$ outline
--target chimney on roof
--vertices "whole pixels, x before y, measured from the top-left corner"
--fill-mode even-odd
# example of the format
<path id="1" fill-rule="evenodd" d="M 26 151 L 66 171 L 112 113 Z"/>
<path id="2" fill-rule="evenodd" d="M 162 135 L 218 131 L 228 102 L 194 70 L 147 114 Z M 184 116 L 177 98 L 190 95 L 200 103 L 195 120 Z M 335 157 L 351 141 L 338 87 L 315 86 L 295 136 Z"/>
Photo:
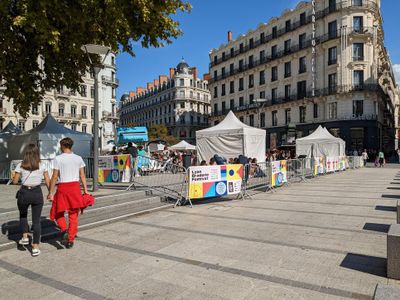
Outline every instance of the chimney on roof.
<path id="1" fill-rule="evenodd" d="M 205 73 L 203 76 L 203 80 L 211 81 L 210 80 L 211 78 L 210 73 Z"/>
<path id="2" fill-rule="evenodd" d="M 228 42 L 232 41 L 232 32 L 230 31 L 228 31 L 227 38 L 228 38 Z"/>
<path id="3" fill-rule="evenodd" d="M 159 81 L 161 85 L 165 82 L 169 81 L 168 80 L 168 76 L 164 75 L 160 75 L 159 77 Z"/>
<path id="4" fill-rule="evenodd" d="M 130 97 L 134 97 L 136 94 L 136 92 L 134 91 L 130 91 L 129 94 Z"/>
<path id="5" fill-rule="evenodd" d="M 170 68 L 169 71 L 170 75 L 170 79 L 172 79 L 175 74 L 175 69 L 174 68 Z"/>
<path id="6" fill-rule="evenodd" d="M 160 80 L 156 79 L 154 81 L 154 85 L 156 88 L 159 84 L 159 81 Z"/>
<path id="7" fill-rule="evenodd" d="M 136 88 L 136 94 L 140 94 L 145 91 L 145 88 L 141 87 L 137 87 L 139 88 Z"/>
<path id="8" fill-rule="evenodd" d="M 150 82 L 151 83 L 147 83 L 147 90 L 149 90 L 153 88 L 154 86 L 154 84 Z"/>
<path id="9" fill-rule="evenodd" d="M 196 67 L 192 67 L 191 70 L 193 77 L 193 83 L 195 84 L 197 80 L 197 69 Z"/>

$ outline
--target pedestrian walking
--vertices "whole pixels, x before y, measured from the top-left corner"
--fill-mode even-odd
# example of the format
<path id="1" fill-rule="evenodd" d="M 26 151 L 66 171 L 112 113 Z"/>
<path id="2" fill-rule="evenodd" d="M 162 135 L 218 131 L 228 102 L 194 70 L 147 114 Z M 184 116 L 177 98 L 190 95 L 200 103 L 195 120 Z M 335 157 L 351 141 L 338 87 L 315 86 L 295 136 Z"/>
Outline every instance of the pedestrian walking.
<path id="1" fill-rule="evenodd" d="M 363 153 L 362 151 L 362 156 L 364 163 L 364 167 L 365 167 L 369 158 L 368 153 L 366 149 L 364 149 Z"/>
<path id="2" fill-rule="evenodd" d="M 44 202 L 41 186 L 42 179 L 44 179 L 47 187 L 49 188 L 50 179 L 45 164 L 41 162 L 39 148 L 34 144 L 28 144 L 24 151 L 22 162 L 17 165 L 15 171 L 15 175 L 13 179 L 13 184 L 18 184 L 20 178 L 21 180 L 21 186 L 16 195 L 20 218 L 20 224 L 22 236 L 18 243 L 21 245 L 29 245 L 29 227 L 27 218 L 29 205 L 31 207 L 33 231 L 33 237 L 31 255 L 36 256 L 40 255 L 40 251 L 39 247 L 41 235 L 41 226 L 40 222 L 41 214 Z"/>
<path id="3" fill-rule="evenodd" d="M 79 211 L 89 206 L 84 200 L 88 198 L 82 196 L 79 179 L 81 180 L 83 188 L 84 195 L 88 195 L 86 179 L 84 170 L 85 164 L 82 158 L 72 152 L 73 140 L 67 137 L 61 140 L 60 143 L 62 154 L 57 156 L 54 160 L 53 172 L 50 184 L 50 188 L 48 198 L 52 203 L 52 207 L 50 213 L 50 220 L 56 220 L 61 232 L 62 242 L 68 250 L 73 247 L 75 238 L 78 231 L 78 217 Z M 53 194 L 57 178 L 58 182 L 57 191 L 53 197 Z M 68 226 L 64 215 L 67 210 L 68 214 Z"/>
<path id="4" fill-rule="evenodd" d="M 137 161 L 138 154 L 138 150 L 136 146 L 133 146 L 132 142 L 128 142 L 128 146 L 126 150 L 129 155 L 130 153 L 131 162 L 130 166 L 132 171 L 131 176 L 132 179 L 132 176 L 138 176 Z"/>
<path id="5" fill-rule="evenodd" d="M 384 154 L 382 150 L 380 150 L 378 154 L 379 162 L 379 167 L 383 167 L 383 166 L 385 162 L 385 158 Z"/>

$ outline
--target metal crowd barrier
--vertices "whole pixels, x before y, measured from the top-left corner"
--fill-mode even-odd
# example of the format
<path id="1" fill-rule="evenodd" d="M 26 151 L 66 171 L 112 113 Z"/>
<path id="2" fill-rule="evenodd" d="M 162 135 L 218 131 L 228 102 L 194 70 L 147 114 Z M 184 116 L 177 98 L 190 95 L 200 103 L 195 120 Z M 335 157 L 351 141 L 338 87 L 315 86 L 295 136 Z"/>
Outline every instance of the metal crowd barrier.
<path id="1" fill-rule="evenodd" d="M 131 183 L 126 190 L 136 189 L 140 187 L 151 190 L 154 190 L 163 193 L 168 196 L 176 198 L 187 198 L 187 169 L 180 165 L 174 164 L 170 160 L 166 161 L 162 161 L 149 158 L 144 158 L 148 160 L 138 168 L 138 174 L 134 174 L 134 170 L 131 170 Z"/>
<path id="2" fill-rule="evenodd" d="M 304 163 L 302 160 L 298 159 L 289 159 L 291 160 L 287 160 L 287 181 L 290 183 L 294 182 L 298 182 L 304 180 L 304 175 L 305 177 L 304 170 Z"/>
<path id="3" fill-rule="evenodd" d="M 243 185 L 244 189 L 251 189 L 264 188 L 268 189 L 270 184 L 271 178 L 270 179 L 271 173 L 270 162 L 262 162 L 260 163 L 252 163 L 244 165 L 244 171 Z"/>

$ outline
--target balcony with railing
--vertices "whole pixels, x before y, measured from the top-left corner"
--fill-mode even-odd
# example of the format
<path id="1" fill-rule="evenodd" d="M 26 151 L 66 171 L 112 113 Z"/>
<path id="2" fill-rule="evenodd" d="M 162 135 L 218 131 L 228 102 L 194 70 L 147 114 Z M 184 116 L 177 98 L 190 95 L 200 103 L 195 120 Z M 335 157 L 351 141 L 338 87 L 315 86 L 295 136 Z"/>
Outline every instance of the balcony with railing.
<path id="1" fill-rule="evenodd" d="M 118 86 L 119 84 L 119 80 L 116 78 L 111 76 L 107 76 L 103 75 L 101 78 L 102 78 L 102 82 L 105 84 L 115 85 Z"/>
<path id="2" fill-rule="evenodd" d="M 67 113 L 59 112 L 55 112 L 57 113 L 52 113 L 52 117 L 53 115 L 56 119 L 65 120 L 80 120 L 82 119 L 82 115 L 81 114 Z"/>
<path id="3" fill-rule="evenodd" d="M 223 57 L 222 56 L 218 58 L 213 60 L 209 65 L 210 68 L 230 59 L 246 52 L 259 46 L 267 43 L 271 41 L 280 37 L 285 34 L 293 31 L 301 27 L 311 23 L 312 18 L 310 14 L 303 22 L 299 20 L 299 21 L 292 23 L 289 31 L 284 26 L 276 31 L 276 34 L 270 34 L 254 41 L 251 48 L 250 45 L 246 45 L 241 49 L 236 49 L 235 51 L 228 53 Z M 337 12 L 341 10 L 350 8 L 357 9 L 367 10 L 375 12 L 380 10 L 375 1 L 369 0 L 364 0 L 360 2 L 358 1 L 344 1 L 338 2 L 334 5 L 329 6 L 322 10 L 316 12 L 316 19 L 323 18 L 330 14 Z M 368 28 L 367 34 L 368 33 L 374 28 Z M 357 32 L 352 30 L 355 34 Z M 364 29 L 367 27 L 361 27 Z"/>

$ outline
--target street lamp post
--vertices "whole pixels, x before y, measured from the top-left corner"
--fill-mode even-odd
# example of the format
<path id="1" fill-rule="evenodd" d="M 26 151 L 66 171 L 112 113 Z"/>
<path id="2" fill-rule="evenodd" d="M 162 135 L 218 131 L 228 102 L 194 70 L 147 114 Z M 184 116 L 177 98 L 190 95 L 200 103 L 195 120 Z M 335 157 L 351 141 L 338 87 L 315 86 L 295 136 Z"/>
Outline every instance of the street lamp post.
<path id="1" fill-rule="evenodd" d="M 257 99 L 254 99 L 253 101 L 258 104 L 257 107 L 257 113 L 258 123 L 258 127 L 261 128 L 260 111 L 260 104 L 262 108 L 262 106 L 263 106 L 266 101 L 267 103 L 267 99 L 261 98 Z"/>
<path id="2" fill-rule="evenodd" d="M 92 190 L 93 192 L 98 190 L 98 169 L 99 147 L 99 88 L 98 77 L 100 72 L 104 67 L 104 62 L 108 55 L 111 50 L 110 47 L 99 45 L 88 44 L 81 47 L 82 50 L 86 52 L 91 65 L 91 69 L 93 73 L 94 77 L 94 104 L 93 137 L 93 185 Z M 90 57 L 90 54 L 94 54 L 99 56 L 104 54 L 104 57 L 101 63 L 94 63 Z"/>

